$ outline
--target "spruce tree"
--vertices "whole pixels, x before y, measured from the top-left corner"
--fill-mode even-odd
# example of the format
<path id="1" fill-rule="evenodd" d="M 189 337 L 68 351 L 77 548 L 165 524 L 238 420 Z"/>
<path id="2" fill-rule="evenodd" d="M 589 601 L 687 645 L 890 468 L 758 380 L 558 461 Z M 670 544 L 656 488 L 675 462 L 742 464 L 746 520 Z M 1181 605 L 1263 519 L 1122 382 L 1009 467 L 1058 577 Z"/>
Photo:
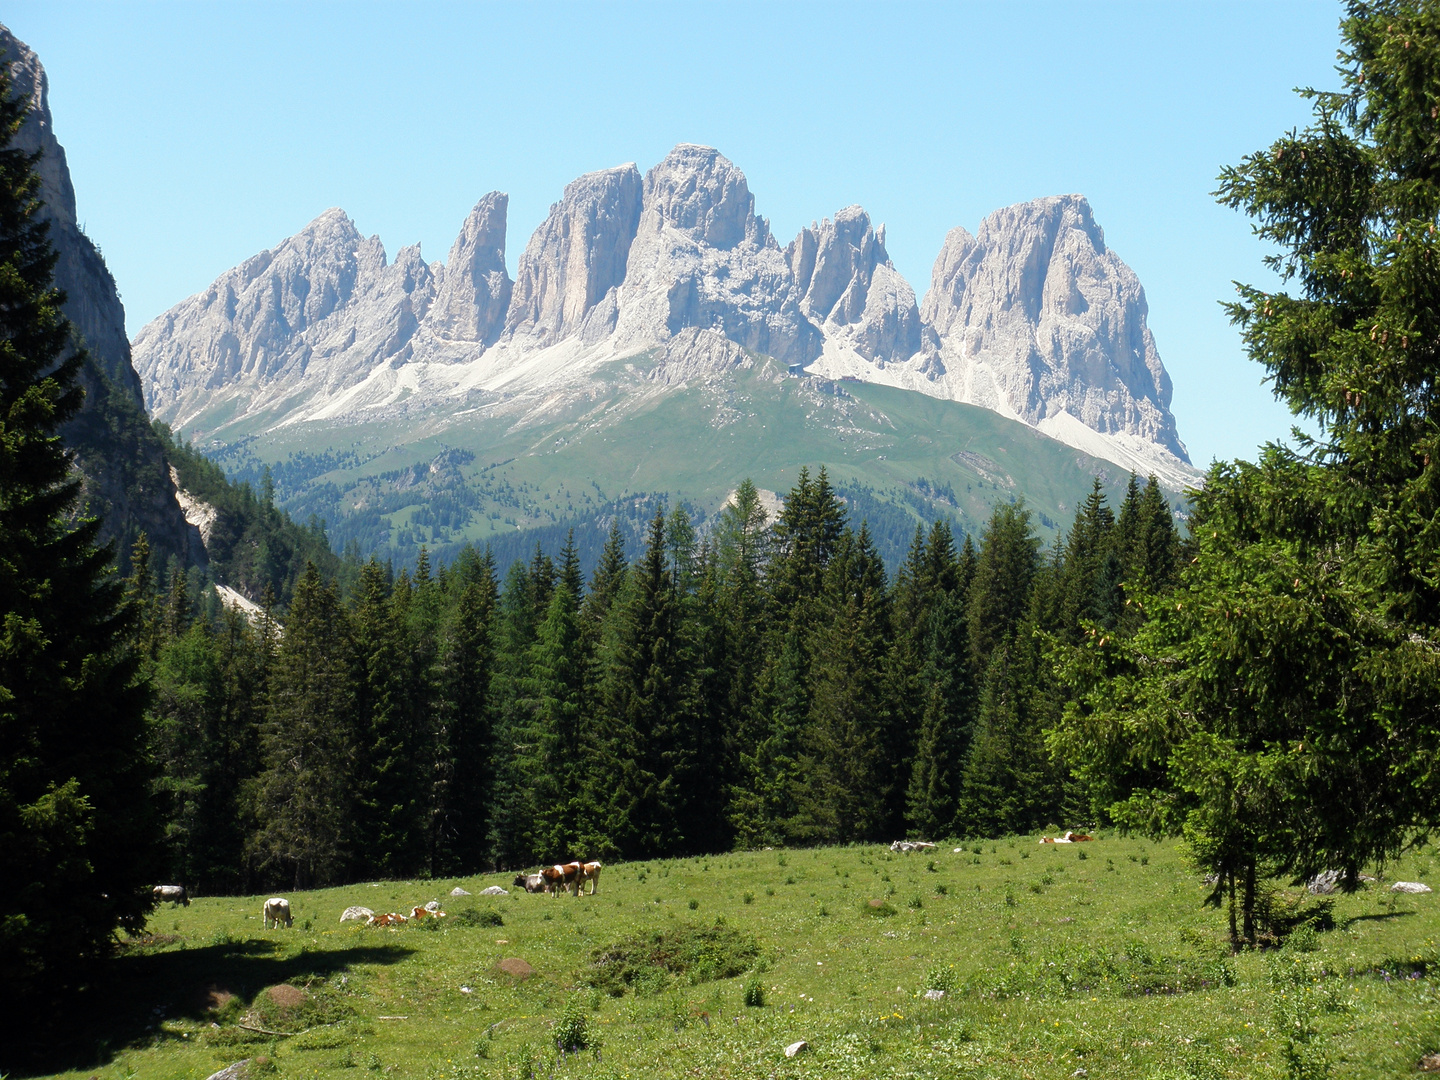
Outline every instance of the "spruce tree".
<path id="1" fill-rule="evenodd" d="M 149 792 L 150 769 L 145 757 L 145 688 L 139 680 L 132 610 L 124 602 L 123 583 L 111 573 L 112 552 L 97 546 L 99 520 L 72 521 L 80 488 L 56 429 L 78 411 L 82 392 L 75 381 L 84 358 L 60 309 L 64 298 L 53 286 L 55 259 L 38 199 L 37 159 L 14 144 L 28 106 L 12 94 L 8 74 L 0 70 L 0 553 L 0 824 L 0 993 L 16 1002 L 40 984 L 61 985 L 77 979 L 86 964 L 107 954 L 117 929 L 140 930 L 148 910 L 159 845 Z"/>
<path id="2" fill-rule="evenodd" d="M 356 669 L 350 621 L 334 592 L 310 563 L 297 586 L 272 667 L 267 713 L 261 735 L 262 770 L 251 788 L 255 830 L 250 847 L 264 879 L 298 889 L 319 887 L 345 880 L 355 847 L 357 731 L 355 713 Z"/>

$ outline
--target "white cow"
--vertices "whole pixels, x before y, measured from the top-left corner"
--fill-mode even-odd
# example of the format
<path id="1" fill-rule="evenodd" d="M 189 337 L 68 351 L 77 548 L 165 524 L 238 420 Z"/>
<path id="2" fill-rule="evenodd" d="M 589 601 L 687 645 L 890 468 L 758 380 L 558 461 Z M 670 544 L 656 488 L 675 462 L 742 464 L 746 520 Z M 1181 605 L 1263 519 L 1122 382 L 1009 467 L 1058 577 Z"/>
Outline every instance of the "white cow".
<path id="1" fill-rule="evenodd" d="M 190 902 L 185 887 L 178 885 L 158 885 L 153 888 L 153 897 L 157 903 L 167 901 L 188 906 Z"/>
<path id="2" fill-rule="evenodd" d="M 282 921 L 287 929 L 293 925 L 293 920 L 289 901 L 285 898 L 273 897 L 264 902 L 263 915 L 266 929 L 278 928 Z"/>

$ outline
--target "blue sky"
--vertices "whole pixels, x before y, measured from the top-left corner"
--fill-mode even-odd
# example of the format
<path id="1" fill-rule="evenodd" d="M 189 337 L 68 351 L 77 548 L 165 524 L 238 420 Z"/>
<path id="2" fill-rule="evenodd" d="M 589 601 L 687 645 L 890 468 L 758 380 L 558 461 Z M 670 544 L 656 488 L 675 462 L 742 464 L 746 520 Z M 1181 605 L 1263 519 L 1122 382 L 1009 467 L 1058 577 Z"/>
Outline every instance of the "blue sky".
<path id="1" fill-rule="evenodd" d="M 443 259 L 469 208 L 490 189 L 510 192 L 509 266 L 566 182 L 582 172 L 634 160 L 645 170 L 679 141 L 713 144 L 740 166 L 782 245 L 804 225 L 858 202 L 886 226 L 893 261 L 922 295 L 945 233 L 1013 202 L 1067 191 L 1087 194 L 1111 247 L 1137 271 L 1149 298 L 1151 327 L 1175 387 L 1173 411 L 1194 461 L 1253 456 L 1258 443 L 1285 436 L 1293 419 L 1272 398 L 1219 308 L 1234 279 L 1263 282 L 1262 250 L 1243 218 L 1213 203 L 1216 173 L 1309 116 L 1294 86 L 1335 86 L 1338 3 L 634 4 L 125 4 L 11 0 L 0 19 L 38 52 L 50 76 L 56 131 L 68 154 L 82 220 L 121 284 L 131 332 L 241 260 L 281 240 L 333 205 L 395 250 L 419 240 L 428 259 Z"/>

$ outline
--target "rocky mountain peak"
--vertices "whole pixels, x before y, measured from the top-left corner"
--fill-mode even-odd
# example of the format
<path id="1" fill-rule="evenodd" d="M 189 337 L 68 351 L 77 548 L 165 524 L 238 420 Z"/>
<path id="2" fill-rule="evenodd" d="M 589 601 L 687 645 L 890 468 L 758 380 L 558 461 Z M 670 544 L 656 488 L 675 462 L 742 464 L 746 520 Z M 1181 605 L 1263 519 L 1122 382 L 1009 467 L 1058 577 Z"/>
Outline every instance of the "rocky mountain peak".
<path id="1" fill-rule="evenodd" d="M 734 164 L 713 148 L 690 144 L 680 144 L 646 174 L 644 185 L 644 205 L 650 227 L 665 226 L 684 232 L 698 244 L 721 251 L 729 250 L 744 242 L 761 248 L 772 242 L 767 223 L 754 214 L 754 199 L 744 175 Z"/>
<path id="2" fill-rule="evenodd" d="M 431 309 L 431 323 L 437 336 L 446 340 L 492 344 L 503 330 L 512 295 L 512 285 L 505 264 L 508 194 L 492 192 L 483 197 L 467 217 L 445 263 L 443 279 Z"/>

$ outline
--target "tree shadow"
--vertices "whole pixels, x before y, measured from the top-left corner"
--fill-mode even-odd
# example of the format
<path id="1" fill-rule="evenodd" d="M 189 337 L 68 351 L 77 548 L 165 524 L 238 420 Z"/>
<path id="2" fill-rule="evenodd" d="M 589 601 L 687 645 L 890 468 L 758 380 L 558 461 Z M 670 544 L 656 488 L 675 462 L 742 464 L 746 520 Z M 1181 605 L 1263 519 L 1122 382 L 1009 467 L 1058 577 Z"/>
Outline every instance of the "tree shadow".
<path id="1" fill-rule="evenodd" d="M 4 1064 L 13 1080 L 105 1066 L 121 1051 L 159 1038 L 161 1021 L 174 1018 L 204 1019 L 214 1009 L 218 995 L 232 995 L 249 1004 L 261 990 L 278 984 L 330 978 L 352 971 L 356 965 L 393 965 L 411 956 L 415 949 L 390 943 L 329 950 L 302 950 L 292 954 L 288 942 L 253 939 L 168 950 L 162 937 L 158 948 L 145 945 L 123 947 L 92 984 L 63 1003 L 34 1010 L 23 1025 L 12 1022 Z"/>
<path id="2" fill-rule="evenodd" d="M 1338 928 L 1343 931 L 1351 928 L 1355 923 L 1369 921 L 1384 921 L 1396 918 L 1407 917 L 1417 913 L 1413 911 L 1396 911 L 1353 916 L 1344 920 Z"/>

